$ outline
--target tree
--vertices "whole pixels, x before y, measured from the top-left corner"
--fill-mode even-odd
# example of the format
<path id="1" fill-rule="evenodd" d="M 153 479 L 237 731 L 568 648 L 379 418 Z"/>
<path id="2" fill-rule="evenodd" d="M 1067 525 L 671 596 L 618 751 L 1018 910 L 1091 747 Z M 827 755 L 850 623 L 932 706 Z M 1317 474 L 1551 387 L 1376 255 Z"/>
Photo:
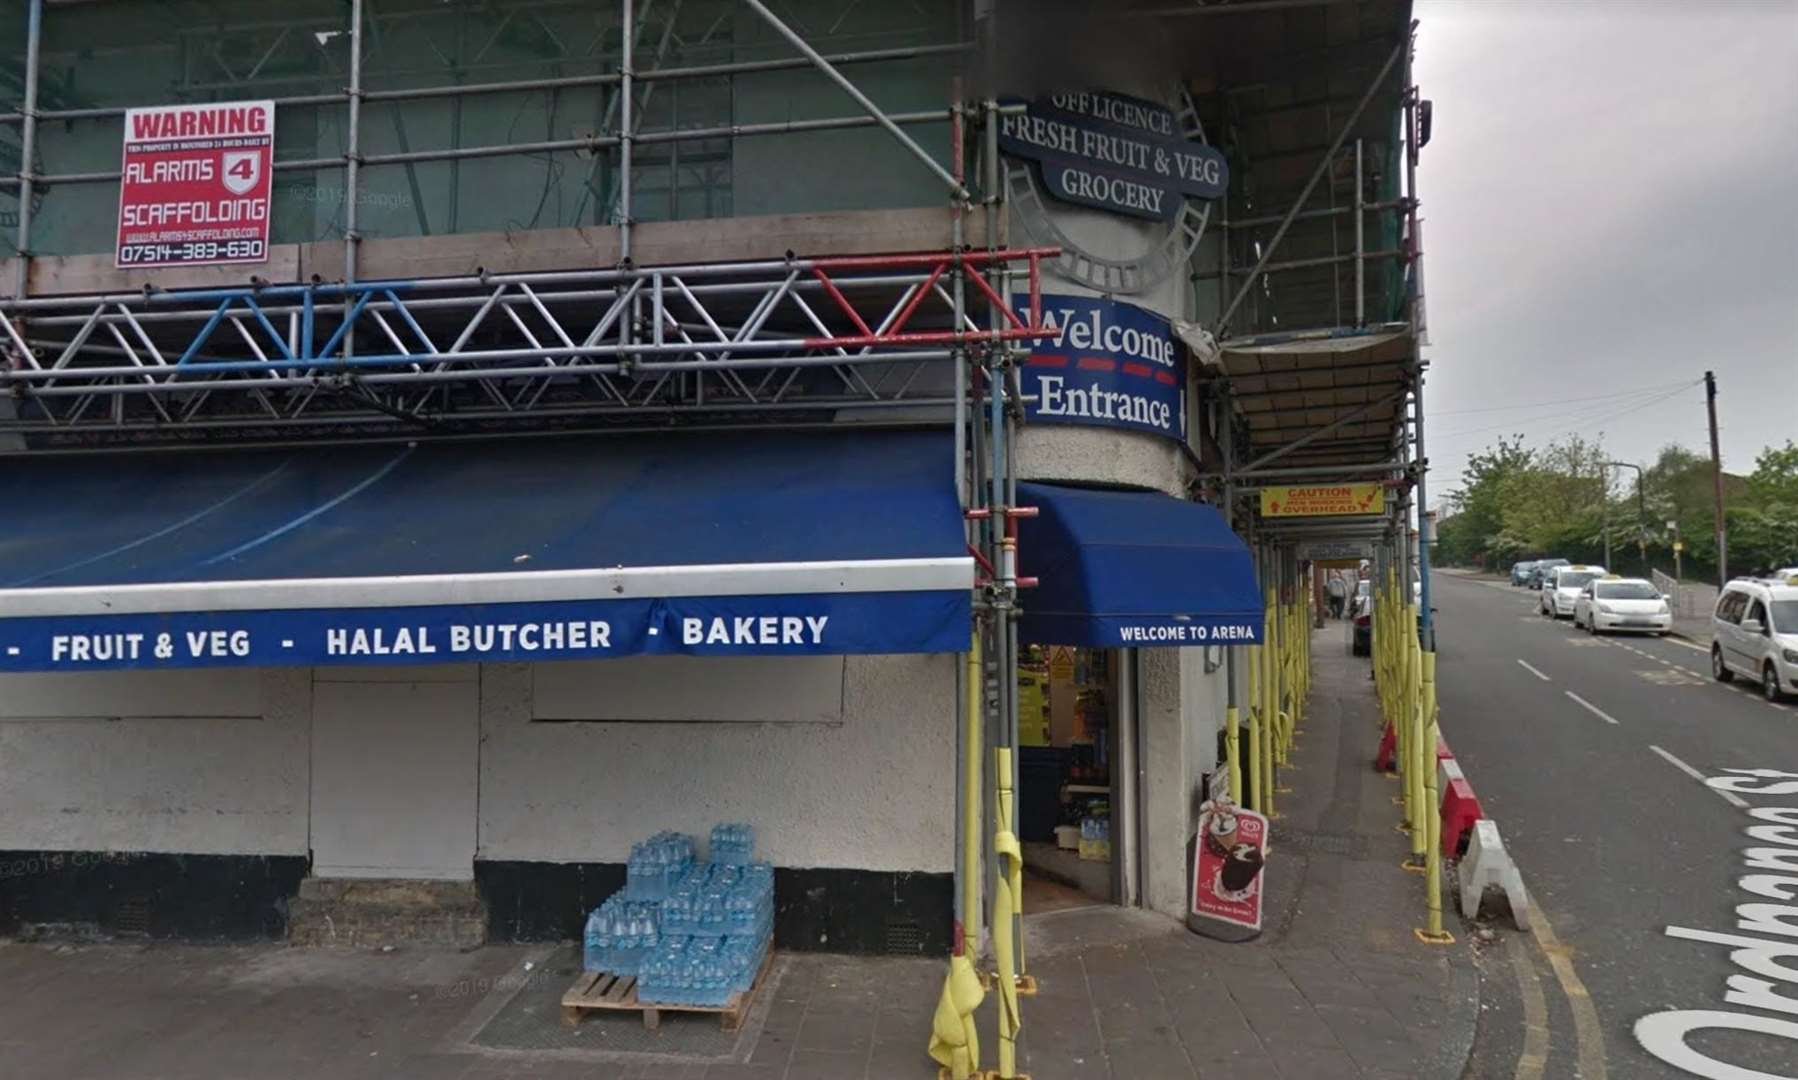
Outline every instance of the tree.
<path id="1" fill-rule="evenodd" d="M 1463 472 L 1461 487 L 1449 493 L 1448 501 L 1451 512 L 1438 528 L 1438 552 L 1447 563 L 1487 563 L 1516 555 L 1515 545 L 1507 542 L 1503 534 L 1504 516 L 1504 490 L 1507 479 L 1529 468 L 1532 462 L 1532 452 L 1522 446 L 1522 435 L 1509 439 L 1501 438 L 1496 445 L 1471 456 Z"/>
<path id="2" fill-rule="evenodd" d="M 1780 448 L 1768 447 L 1756 458 L 1756 468 L 1747 479 L 1742 497 L 1727 510 L 1732 564 L 1744 570 L 1766 572 L 1783 567 L 1798 566 L 1798 445 L 1789 440 Z"/>

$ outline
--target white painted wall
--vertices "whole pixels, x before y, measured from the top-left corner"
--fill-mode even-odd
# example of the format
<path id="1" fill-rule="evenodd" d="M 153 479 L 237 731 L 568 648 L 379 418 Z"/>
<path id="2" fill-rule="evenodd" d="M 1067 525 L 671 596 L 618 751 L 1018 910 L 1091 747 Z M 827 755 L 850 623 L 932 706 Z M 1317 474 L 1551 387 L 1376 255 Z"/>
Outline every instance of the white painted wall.
<path id="1" fill-rule="evenodd" d="M 311 680 L 304 670 L 216 670 L 0 676 L 0 850 L 87 850 L 304 855 L 306 851 Z"/>
<path id="2" fill-rule="evenodd" d="M 843 669 L 843 720 L 834 723 L 749 721 L 720 723 L 532 722 L 534 671 L 529 665 L 488 665 L 482 674 L 480 858 L 493 860 L 623 861 L 632 842 L 664 828 L 704 835 L 720 821 L 747 821 L 757 828 L 760 855 L 782 866 L 949 872 L 954 868 L 954 657 L 938 655 L 849 657 Z M 690 678 L 717 680 L 714 689 L 736 689 L 740 716 L 780 715 L 788 706 L 778 684 L 731 680 L 731 667 L 693 663 Z M 599 694 L 615 660 L 583 666 Z"/>
<path id="3" fill-rule="evenodd" d="M 314 876 L 473 880 L 478 789 L 478 670 L 471 665 L 420 669 L 318 669 L 313 689 L 311 831 Z"/>
<path id="4" fill-rule="evenodd" d="M 87 674 L 78 677 L 10 676 L 0 680 L 0 849 L 148 851 L 302 855 L 315 848 L 321 872 L 466 877 L 477 849 L 481 858 L 557 861 L 622 861 L 631 842 L 666 827 L 704 834 L 719 821 L 747 820 L 758 827 L 762 856 L 787 866 L 947 872 L 954 868 L 954 658 L 945 655 L 658 664 L 614 660 L 591 664 Z M 540 687 L 552 687 L 554 712 L 611 699 L 631 713 L 679 718 L 628 722 L 533 722 Z M 643 680 L 650 667 L 661 681 L 652 690 Z"/>
<path id="5" fill-rule="evenodd" d="M 671 655 L 532 665 L 533 720 L 717 722 L 839 723 L 844 719 L 847 663 L 845 657 L 694 657 Z"/>

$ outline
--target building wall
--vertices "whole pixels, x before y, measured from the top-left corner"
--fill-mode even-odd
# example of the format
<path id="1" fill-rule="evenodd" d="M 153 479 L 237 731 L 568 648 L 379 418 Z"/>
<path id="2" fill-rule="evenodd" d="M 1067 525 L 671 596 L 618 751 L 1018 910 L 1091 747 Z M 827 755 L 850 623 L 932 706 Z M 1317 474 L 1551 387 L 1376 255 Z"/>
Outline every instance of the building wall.
<path id="1" fill-rule="evenodd" d="M 310 682 L 304 671 L 237 671 L 225 670 L 0 676 L 0 850 L 152 852 L 305 855 L 308 845 Z"/>
<path id="2" fill-rule="evenodd" d="M 274 13 L 261 4 L 210 4 L 204 16 L 180 17 L 133 0 L 96 0 L 76 5 L 46 5 L 39 108 L 53 110 L 341 94 L 348 63 L 347 5 L 321 0 L 291 0 Z M 634 151 L 632 219 L 653 222 L 846 208 L 936 207 L 947 203 L 941 183 L 879 128 L 640 143 Z M 370 241 L 603 226 L 617 220 L 620 156 L 616 147 L 365 165 L 357 183 L 358 233 Z M 485 0 L 371 5 L 364 24 L 363 87 L 374 92 L 474 82 L 506 83 L 615 72 L 620 60 L 619 3 L 536 6 L 528 20 Z M 364 103 L 358 147 L 364 157 L 585 138 L 618 129 L 616 87 L 593 85 Z M 862 115 L 860 108 L 812 69 L 640 83 L 635 120 L 639 133 Z M 793 57 L 792 49 L 755 14 L 733 0 L 688 0 L 679 4 L 638 4 L 637 70 Z M 960 36 L 954 0 L 894 5 L 792 0 L 779 13 L 826 54 L 953 42 Z M 111 253 L 119 188 L 115 181 L 39 187 L 30 248 L 39 257 Z M 274 173 L 270 243 L 280 245 L 342 239 L 346 225 L 346 172 L 338 165 Z M 49 122 L 38 126 L 35 172 L 50 175 L 118 170 L 122 120 L 115 116 Z M 888 111 L 947 110 L 953 58 L 937 57 L 847 66 L 866 93 Z M 340 161 L 349 148 L 346 104 L 280 105 L 275 124 L 277 161 Z M 24 64 L 25 4 L 12 4 L 0 16 L 0 66 L 18 73 Z M 0 187 L 0 256 L 14 255 L 17 194 Z M 947 164 L 950 136 L 945 122 L 911 126 L 913 137 Z M 0 172 L 17 172 L 20 128 L 0 124 Z M 281 279 L 279 264 L 257 273 Z"/>
<path id="3" fill-rule="evenodd" d="M 779 683 L 757 685 L 734 678 L 714 684 L 738 696 L 729 709 L 683 721 L 533 721 L 533 666 L 495 664 L 484 669 L 481 688 L 481 806 L 479 859 L 622 863 L 633 841 L 665 828 L 703 835 L 720 821 L 746 821 L 756 827 L 760 854 L 780 866 L 952 873 L 955 790 L 954 657 L 918 656 L 822 658 L 841 669 L 841 719 L 823 720 L 793 715 L 791 696 Z M 638 660 L 561 664 L 556 679 L 574 673 L 595 701 L 605 701 L 620 683 L 637 683 L 647 674 L 669 691 L 687 680 L 730 676 L 728 666 L 707 672 L 712 659 L 643 668 Z"/>
<path id="4" fill-rule="evenodd" d="M 955 657 L 922 655 L 778 660 L 638 658 L 580 664 L 98 673 L 0 678 L 0 933 L 22 922 L 86 923 L 137 930 L 147 908 L 152 932 L 199 938 L 281 934 L 286 901 L 307 871 L 357 876 L 474 877 L 487 897 L 496 938 L 572 936 L 585 912 L 620 885 L 631 843 L 666 828 L 704 835 L 720 820 L 754 824 L 761 856 L 778 865 L 777 933 L 787 946 L 879 951 L 893 921 L 946 948 L 953 867 L 955 783 Z"/>

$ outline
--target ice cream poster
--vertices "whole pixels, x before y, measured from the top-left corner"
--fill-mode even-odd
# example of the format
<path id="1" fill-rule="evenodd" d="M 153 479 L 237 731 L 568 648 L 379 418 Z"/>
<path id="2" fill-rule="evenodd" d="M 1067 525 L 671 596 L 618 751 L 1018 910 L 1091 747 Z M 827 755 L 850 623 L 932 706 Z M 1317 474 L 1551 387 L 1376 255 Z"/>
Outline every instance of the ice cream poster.
<path id="1" fill-rule="evenodd" d="M 1207 804 L 1200 817 L 1190 904 L 1192 915 L 1212 919 L 1259 931 L 1262 924 L 1263 871 L 1266 859 L 1267 819 L 1260 814 L 1225 804 Z"/>

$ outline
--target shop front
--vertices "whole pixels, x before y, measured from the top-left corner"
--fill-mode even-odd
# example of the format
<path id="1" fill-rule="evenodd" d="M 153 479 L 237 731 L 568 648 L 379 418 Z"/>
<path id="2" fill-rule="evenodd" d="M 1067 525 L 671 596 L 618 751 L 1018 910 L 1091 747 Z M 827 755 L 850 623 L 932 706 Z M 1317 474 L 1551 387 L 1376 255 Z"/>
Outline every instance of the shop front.
<path id="1" fill-rule="evenodd" d="M 1177 805 L 1202 786 L 1220 758 L 1211 755 L 1211 718 L 1194 702 L 1159 720 L 1148 702 L 1171 691 L 1196 700 L 1199 680 L 1186 678 L 1196 658 L 1203 678 L 1216 677 L 1226 648 L 1260 641 L 1263 614 L 1249 550 L 1211 507 L 1150 492 L 1026 482 L 1019 499 L 1039 512 L 1020 527 L 1020 562 L 1038 582 L 1020 621 L 1019 635 L 1027 650 L 1019 671 L 1022 757 L 1020 828 L 1038 903 L 1028 911 L 1098 900 L 1134 906 L 1147 903 L 1150 862 L 1168 866 L 1167 853 L 1188 840 L 1186 814 L 1153 813 L 1147 793 L 1151 744 L 1184 744 L 1191 768 L 1175 792 L 1161 793 L 1153 806 Z"/>
<path id="2" fill-rule="evenodd" d="M 83 875 L 23 875 L 0 883 L 0 920 L 201 937 L 279 935 L 301 879 L 465 882 L 481 898 L 490 940 L 573 937 L 587 911 L 620 885 L 631 842 L 668 828 L 701 835 L 720 820 L 753 824 L 776 871 L 776 935 L 788 945 L 880 952 L 894 935 L 934 951 L 950 940 L 956 655 L 968 648 L 973 571 L 954 490 L 948 431 L 759 432 L 621 440 L 570 438 L 48 459 L 0 478 L 0 497 L 14 508 L 0 614 L 0 736 L 13 763 L 1 802 L 9 859 L 80 859 Z"/>

